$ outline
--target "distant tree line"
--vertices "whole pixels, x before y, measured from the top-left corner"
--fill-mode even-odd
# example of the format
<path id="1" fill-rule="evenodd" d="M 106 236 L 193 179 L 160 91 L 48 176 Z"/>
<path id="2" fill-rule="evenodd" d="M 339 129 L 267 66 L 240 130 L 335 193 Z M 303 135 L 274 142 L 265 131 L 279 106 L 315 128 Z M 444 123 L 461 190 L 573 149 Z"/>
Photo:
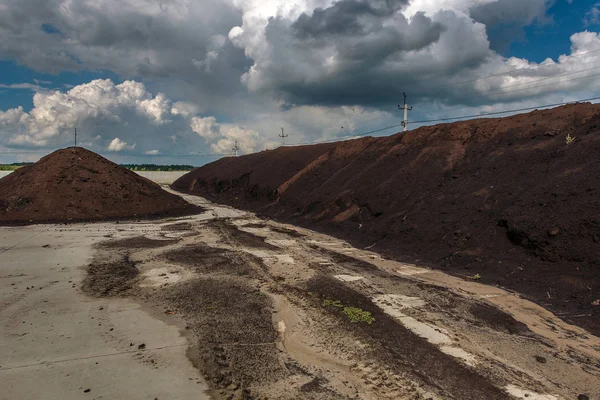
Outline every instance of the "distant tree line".
<path id="1" fill-rule="evenodd" d="M 191 165 L 167 165 L 145 164 L 120 164 L 126 168 L 135 171 L 189 171 L 194 169 L 195 167 Z"/>
<path id="2" fill-rule="evenodd" d="M 167 165 L 145 164 L 120 164 L 126 168 L 135 171 L 192 171 L 195 167 L 191 165 Z M 0 164 L 0 171 L 13 171 L 23 166 L 33 164 L 29 162 L 23 162 L 19 163 L 5 164 Z"/>

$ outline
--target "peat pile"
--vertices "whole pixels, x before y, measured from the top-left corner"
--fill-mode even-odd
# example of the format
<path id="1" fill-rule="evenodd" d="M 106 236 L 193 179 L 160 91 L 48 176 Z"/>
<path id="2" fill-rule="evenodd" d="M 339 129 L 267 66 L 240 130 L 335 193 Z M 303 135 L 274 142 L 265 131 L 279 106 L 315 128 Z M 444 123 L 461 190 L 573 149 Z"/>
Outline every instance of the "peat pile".
<path id="1" fill-rule="evenodd" d="M 255 211 L 267 216 L 334 234 L 362 246 L 373 246 L 374 251 L 405 261 L 416 261 L 465 277 L 514 289 L 553 309 L 561 316 L 600 335 L 600 105 L 573 104 L 504 118 L 474 120 L 420 128 L 407 133 L 380 138 L 368 138 L 325 145 L 282 148 L 242 157 L 223 159 L 190 172 L 172 185 L 175 189 L 204 196 L 212 200 Z M 576 139 L 567 145 L 567 135 Z"/>
<path id="2" fill-rule="evenodd" d="M 74 147 L 57 151 L 41 159 L 35 164 L 23 167 L 8 175 L 0 180 L 0 224 L 12 224 L 85 221 L 153 217 L 180 216 L 201 211 L 198 207 L 191 205 L 178 196 L 166 192 L 158 185 L 123 167 L 109 161 L 95 153 L 79 147 Z"/>

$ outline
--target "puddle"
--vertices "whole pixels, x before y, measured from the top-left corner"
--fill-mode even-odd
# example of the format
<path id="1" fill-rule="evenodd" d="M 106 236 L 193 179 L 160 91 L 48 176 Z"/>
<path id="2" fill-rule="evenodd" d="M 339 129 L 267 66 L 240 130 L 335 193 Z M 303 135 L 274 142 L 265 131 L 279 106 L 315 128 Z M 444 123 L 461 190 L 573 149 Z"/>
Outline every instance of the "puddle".
<path id="1" fill-rule="evenodd" d="M 237 229 L 241 231 L 245 232 L 261 237 L 265 237 L 269 234 L 270 230 L 267 228 L 257 228 L 245 227 L 236 225 Z"/>
<path id="2" fill-rule="evenodd" d="M 517 387 L 513 385 L 508 385 L 505 389 L 509 394 L 521 400 L 559 400 L 563 398 L 552 395 L 546 394 L 541 394 L 531 391 L 522 389 Z"/>
<path id="3" fill-rule="evenodd" d="M 410 276 L 427 273 L 430 272 L 429 270 L 424 268 L 420 268 L 415 266 L 405 264 L 400 267 L 400 268 L 396 270 L 397 273 L 401 275 Z"/>
<path id="4" fill-rule="evenodd" d="M 286 330 L 286 326 L 284 321 L 279 321 L 278 323 L 277 330 L 280 334 L 284 334 Z"/>
<path id="5" fill-rule="evenodd" d="M 344 243 L 340 242 L 329 242 L 312 240 L 308 240 L 307 243 L 311 244 L 327 246 L 344 246 Z"/>
<path id="6" fill-rule="evenodd" d="M 365 278 L 361 276 L 345 275 L 335 275 L 334 277 L 339 280 L 342 281 L 347 282 L 351 282 L 361 280 Z"/>

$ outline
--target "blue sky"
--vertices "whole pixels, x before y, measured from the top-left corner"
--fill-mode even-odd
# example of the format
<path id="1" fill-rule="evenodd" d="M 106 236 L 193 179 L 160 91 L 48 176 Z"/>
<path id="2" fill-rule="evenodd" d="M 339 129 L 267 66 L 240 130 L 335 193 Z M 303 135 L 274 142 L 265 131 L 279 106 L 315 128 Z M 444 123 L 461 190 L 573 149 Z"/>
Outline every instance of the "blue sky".
<path id="1" fill-rule="evenodd" d="M 594 0 L 413 0 L 409 1 L 355 0 L 322 0 L 322 10 L 313 9 L 314 0 L 245 0 L 207 0 L 149 3 L 145 0 L 82 0 L 78 1 L 0 0 L 6 11 L 0 18 L 0 162 L 28 159 L 71 143 L 70 132 L 77 125 L 82 145 L 122 161 L 177 162 L 180 154 L 193 159 L 195 154 L 228 154 L 237 140 L 243 154 L 277 146 L 280 129 L 284 127 L 292 143 L 326 140 L 397 124 L 401 117 L 396 106 L 408 90 L 412 120 L 425 120 L 463 115 L 472 115 L 589 98 L 600 93 L 600 80 L 593 77 L 600 67 L 600 3 Z M 553 65 L 538 65 L 548 57 L 558 62 Z M 192 162 L 203 164 L 206 158 L 198 156 Z M 559 62 L 557 56 L 576 54 Z M 538 88 L 535 83 L 541 79 L 545 82 Z M 38 105 L 33 110 L 33 95 Z"/>
<path id="2" fill-rule="evenodd" d="M 540 62 L 549 57 L 555 58 L 560 55 L 569 53 L 570 45 L 569 37 L 573 34 L 587 29 L 589 30 L 598 31 L 599 27 L 597 23 L 588 24 L 584 23 L 584 15 L 598 2 L 594 0 L 573 0 L 571 3 L 567 0 L 557 0 L 547 13 L 552 18 L 548 23 L 542 24 L 532 24 L 524 28 L 524 35 L 522 39 L 518 38 L 512 41 L 507 50 L 502 52 L 504 56 L 508 57 L 512 56 L 529 59 L 533 61 Z"/>

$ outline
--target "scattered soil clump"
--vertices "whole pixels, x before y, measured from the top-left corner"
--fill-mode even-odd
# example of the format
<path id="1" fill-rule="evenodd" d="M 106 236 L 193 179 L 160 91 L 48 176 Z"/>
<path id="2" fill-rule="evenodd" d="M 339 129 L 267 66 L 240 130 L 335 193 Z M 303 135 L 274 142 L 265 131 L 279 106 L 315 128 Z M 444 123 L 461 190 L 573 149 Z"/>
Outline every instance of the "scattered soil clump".
<path id="1" fill-rule="evenodd" d="M 118 240 L 105 242 L 102 243 L 101 246 L 107 248 L 114 248 L 135 249 L 154 248 L 158 248 L 171 245 L 178 242 L 178 239 L 165 239 L 163 240 L 151 239 L 144 236 L 138 236 L 131 238 Z"/>
<path id="2" fill-rule="evenodd" d="M 104 262 L 96 262 L 89 265 L 87 269 L 87 274 L 83 282 L 82 289 L 87 294 L 99 297 L 125 296 L 131 290 L 135 287 L 135 279 L 139 276 L 139 271 L 134 262 L 131 261 L 128 255 L 121 255 L 118 259 Z"/>
<path id="3" fill-rule="evenodd" d="M 145 178 L 90 151 L 79 147 L 72 147 L 53 152 L 32 165 L 23 167 L 0 179 L 0 225 L 17 224 L 106 220 L 167 217 L 187 215 L 202 212 L 201 208 L 188 203 L 181 198 L 165 191 L 158 185 Z"/>
<path id="4" fill-rule="evenodd" d="M 356 246 L 367 247 L 388 257 L 434 267 L 462 276 L 513 289 L 558 313 L 570 322 L 600 335 L 600 307 L 594 304 L 600 291 L 600 166 L 597 156 L 600 152 L 600 104 L 569 104 L 552 110 L 538 110 L 505 118 L 472 120 L 420 128 L 387 137 L 361 139 L 324 145 L 287 147 L 236 158 L 225 158 L 192 171 L 172 184 L 174 189 L 256 212 L 274 219 L 307 227 L 344 238 Z M 577 139 L 567 144 L 567 135 Z"/>
<path id="5" fill-rule="evenodd" d="M 192 267 L 197 273 L 214 273 L 244 276 L 250 276 L 254 275 L 254 269 L 248 265 L 248 262 L 240 257 L 238 253 L 222 249 L 211 247 L 203 243 L 190 245 L 177 249 L 169 251 L 164 254 L 165 259 L 170 262 L 176 264 L 180 264 Z M 249 254 L 245 257 L 251 257 Z"/>

